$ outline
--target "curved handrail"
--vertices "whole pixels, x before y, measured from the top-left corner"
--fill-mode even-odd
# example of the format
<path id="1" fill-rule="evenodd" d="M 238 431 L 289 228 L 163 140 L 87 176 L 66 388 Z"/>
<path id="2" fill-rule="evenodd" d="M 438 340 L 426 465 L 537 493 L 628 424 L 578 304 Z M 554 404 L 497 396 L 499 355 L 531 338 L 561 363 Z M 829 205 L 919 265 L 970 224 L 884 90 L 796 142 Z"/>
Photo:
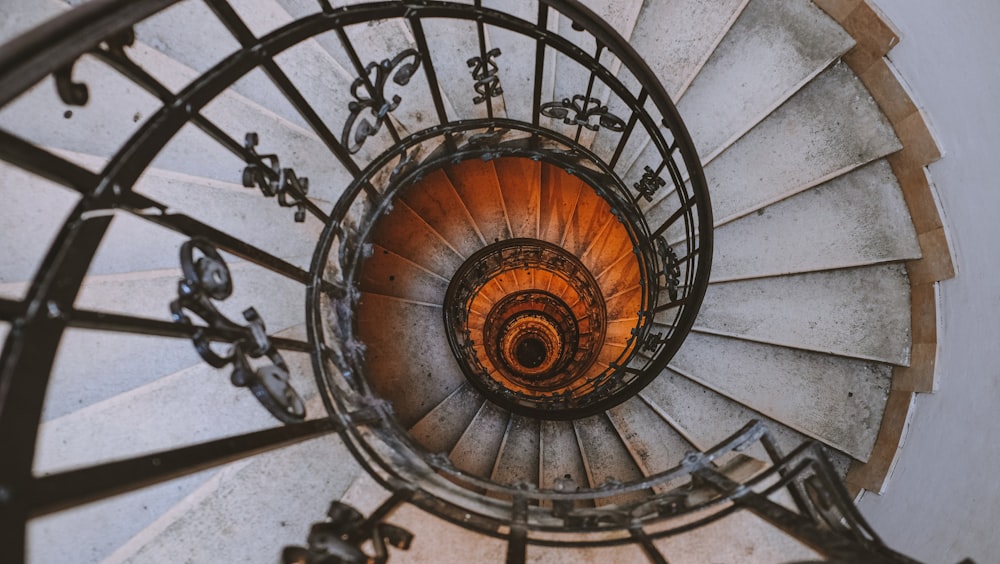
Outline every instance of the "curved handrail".
<path id="1" fill-rule="evenodd" d="M 503 128 L 525 134 L 517 138 L 486 140 L 472 152 L 547 156 L 587 179 L 626 221 L 648 280 L 643 298 L 644 308 L 666 307 L 656 289 L 681 287 L 689 298 L 669 324 L 674 334 L 683 336 L 690 328 L 707 284 L 711 252 L 711 212 L 708 194 L 694 147 L 671 101 L 646 64 L 618 34 L 575 0 L 542 0 L 540 18 L 553 9 L 590 34 L 598 49 L 595 56 L 542 25 L 491 9 L 447 2 L 413 1 L 323 9 L 258 38 L 252 35 L 224 0 L 207 1 L 242 46 L 175 94 L 127 57 L 131 26 L 177 2 L 173 0 L 94 0 L 20 37 L 0 50 L 0 106 L 7 103 L 52 74 L 67 104 L 86 104 L 84 83 L 73 82 L 73 64 L 89 52 L 163 102 L 98 173 L 91 173 L 16 135 L 0 130 L 0 158 L 75 190 L 80 197 L 23 300 L 2 300 L 0 314 L 16 326 L 7 339 L 0 366 L 0 444 L 13 462 L 0 469 L 0 502 L 11 492 L 18 503 L 1 503 L 4 515 L 21 524 L 43 506 L 32 496 L 39 482 L 30 472 L 42 406 L 55 353 L 65 330 L 76 327 L 194 339 L 196 343 L 242 341 L 245 354 L 268 351 L 268 346 L 310 352 L 328 415 L 343 424 L 323 427 L 324 432 L 343 430 L 349 444 L 362 447 L 361 431 L 392 421 L 376 414 L 373 421 L 359 421 L 360 405 L 371 400 L 355 351 L 337 350 L 351 341 L 336 343 L 324 339 L 323 300 L 333 297 L 349 305 L 356 271 L 372 221 L 413 174 L 434 161 L 429 155 L 419 164 L 408 164 L 409 152 L 423 136 L 440 138 L 444 148 L 460 134 L 489 136 Z M 603 126 L 627 136 L 642 129 L 663 158 L 656 174 L 666 169 L 673 181 L 689 251 L 683 279 L 664 280 L 681 259 L 663 253 L 667 226 L 648 226 L 637 201 L 645 192 L 625 182 L 615 167 L 624 141 L 614 155 L 602 157 L 557 131 L 547 131 L 540 117 L 564 119 L 571 110 L 565 103 L 534 112 L 531 123 L 493 116 L 483 121 L 445 118 L 438 126 L 428 126 L 366 163 L 355 155 L 355 145 L 337 140 L 279 68 L 273 57 L 318 34 L 381 18 L 396 18 L 414 25 L 431 18 L 453 18 L 508 29 L 537 42 L 540 51 L 553 49 L 590 73 L 591 87 L 598 81 L 632 110 L 628 120 L 606 117 L 607 108 L 592 108 L 589 89 L 576 116 L 577 139 L 590 109 L 597 109 Z M 303 285 L 307 306 L 308 342 L 266 337 L 261 320 L 247 316 L 248 326 L 205 318 L 206 326 L 176 326 L 156 320 L 80 310 L 73 303 L 115 213 L 126 213 L 228 252 Z M 247 164 L 242 181 L 296 209 L 296 221 L 309 215 L 326 225 L 308 271 L 132 190 L 133 186 L 169 141 L 190 123 Z M 258 155 L 256 134 L 234 139 L 201 113 L 206 106 L 240 78 L 257 67 L 265 70 L 354 181 L 332 210 L 325 210 L 308 195 L 308 183 L 295 170 L 278 166 L 278 155 Z M 650 323 L 643 323 L 635 343 L 654 349 L 653 361 L 639 368 L 622 365 L 629 383 L 636 389 L 656 375 L 678 348 L 681 340 L 648 341 Z M 641 86 L 638 92 L 630 90 L 598 59 L 605 49 L 617 56 Z M 280 443 L 249 443 L 233 456 L 245 456 Z M 328 274 L 328 259 L 335 241 L 338 248 L 335 262 L 348 271 Z M 330 357 L 343 357 L 332 364 L 349 370 L 334 378 L 330 373 Z M 373 87 L 363 68 L 357 89 Z M 687 183 L 672 157 L 681 154 Z M 372 449 L 356 448 L 360 460 L 373 455 Z M 351 233 L 349 218 L 361 221 L 360 231 Z M 158 459 L 156 454 L 137 460 L 138 467 Z M 668 144 L 659 127 L 668 127 L 673 139 Z M 359 201 L 372 215 L 354 213 Z M 345 135 L 354 128 L 356 114 L 345 125 Z M 422 62 L 429 83 L 431 58 Z M 440 113 L 440 91 L 431 91 Z M 316 430 L 306 424 L 300 438 Z M 398 57 L 389 66 L 408 64 Z M 231 358 L 214 357 L 219 364 Z"/>

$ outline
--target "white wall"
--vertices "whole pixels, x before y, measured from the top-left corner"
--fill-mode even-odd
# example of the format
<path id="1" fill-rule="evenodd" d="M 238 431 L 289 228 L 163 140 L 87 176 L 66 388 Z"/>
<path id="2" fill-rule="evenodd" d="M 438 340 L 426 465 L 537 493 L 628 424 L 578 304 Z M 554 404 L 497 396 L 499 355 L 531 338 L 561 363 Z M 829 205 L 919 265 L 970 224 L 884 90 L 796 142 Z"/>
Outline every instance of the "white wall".
<path id="1" fill-rule="evenodd" d="M 1000 561 L 1000 181 L 1000 2 L 996 0 L 875 0 L 901 33 L 901 43 L 889 55 L 928 116 L 946 153 L 944 158 L 930 167 L 955 256 L 958 277 L 939 284 L 939 393 L 917 397 L 916 414 L 900 459 L 884 497 L 867 494 L 859 506 L 890 546 L 927 562 L 956 562 L 967 555 L 982 563 Z"/>

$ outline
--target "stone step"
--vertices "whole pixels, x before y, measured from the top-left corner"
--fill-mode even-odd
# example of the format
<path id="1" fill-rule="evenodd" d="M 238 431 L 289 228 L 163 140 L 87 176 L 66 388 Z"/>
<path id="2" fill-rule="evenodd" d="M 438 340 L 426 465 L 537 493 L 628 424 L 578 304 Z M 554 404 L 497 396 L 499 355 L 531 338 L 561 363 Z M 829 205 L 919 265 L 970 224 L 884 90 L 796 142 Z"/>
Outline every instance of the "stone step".
<path id="1" fill-rule="evenodd" d="M 440 308 L 372 294 L 364 293 L 357 310 L 358 336 L 365 345 L 367 373 L 375 393 L 392 404 L 397 421 L 404 427 L 412 426 L 463 383 L 465 379 L 448 345 Z"/>
<path id="2" fill-rule="evenodd" d="M 687 453 L 696 449 L 667 422 L 638 397 L 634 397 L 607 411 L 607 415 L 631 455 L 645 476 L 664 471 L 679 465 Z"/>
<path id="3" fill-rule="evenodd" d="M 513 238 L 539 238 L 539 205 L 541 174 L 541 166 L 540 162 L 525 158 L 505 158 L 492 161 L 496 173 Z"/>
<path id="4" fill-rule="evenodd" d="M 40 426 L 34 468 L 35 473 L 46 474 L 222 438 L 274 427 L 280 424 L 255 398 L 249 390 L 233 386 L 230 381 L 231 368 L 215 369 L 204 362 L 46 422 Z M 289 367 L 290 383 L 303 398 L 317 397 L 308 353 L 286 352 L 281 353 Z M 279 332 L 276 336 L 304 336 L 304 327 Z M 314 401 L 308 416 L 326 416 L 321 405 Z M 206 412 L 217 416 L 210 425 L 203 416 Z"/>
<path id="5" fill-rule="evenodd" d="M 678 107 L 703 162 L 708 162 L 854 45 L 854 40 L 810 0 L 751 0 L 679 102 Z"/>
<path id="6" fill-rule="evenodd" d="M 443 304 L 449 281 L 442 277 L 421 267 L 413 262 L 377 245 L 373 245 L 373 254 L 365 260 L 359 281 L 359 288 L 363 291 L 423 303 L 437 305 Z"/>
<path id="7" fill-rule="evenodd" d="M 891 366 L 709 335 L 690 334 L 681 350 L 671 363 L 671 368 L 698 382 L 787 425 L 863 461 L 867 460 L 876 439 L 891 382 Z"/>
<path id="8" fill-rule="evenodd" d="M 546 420 L 540 420 L 540 468 L 541 489 L 552 489 L 556 487 L 557 480 L 567 478 L 573 481 L 577 487 L 589 487 L 588 477 L 572 421 Z M 580 506 L 593 506 L 593 503 L 586 503 L 581 502 Z"/>
<path id="9" fill-rule="evenodd" d="M 381 219 L 377 227 L 372 234 L 373 243 L 398 255 L 441 277 L 449 280 L 462 264 L 464 257 L 447 241 L 414 211 L 404 203 L 397 201 L 392 211 Z"/>
<path id="10" fill-rule="evenodd" d="M 505 434 L 491 479 L 497 483 L 507 485 L 529 484 L 537 487 L 539 483 L 540 461 L 540 420 L 535 418 L 513 414 Z"/>
<path id="11" fill-rule="evenodd" d="M 756 419 L 765 424 L 783 453 L 787 454 L 810 438 L 785 424 L 754 410 L 670 369 L 666 369 L 640 393 L 639 398 L 666 421 L 693 446 L 693 450 L 706 451 L 738 431 L 749 422 Z M 826 450 L 840 476 L 845 476 L 852 459 L 848 454 L 833 449 Z M 759 443 L 753 445 L 744 453 L 760 461 L 770 461 L 769 455 Z"/>
<path id="12" fill-rule="evenodd" d="M 449 457 L 455 467 L 472 475 L 487 479 L 492 475 L 505 433 L 511 416 L 507 410 L 501 408 L 489 401 L 485 401 L 479 411 L 468 426 L 456 445 L 450 452 Z"/>
<path id="13" fill-rule="evenodd" d="M 47 78 L 0 112 L 0 127 L 41 145 L 101 156 L 111 156 L 162 106 L 161 102 L 109 67 L 91 57 L 83 57 L 74 68 L 74 80 L 86 82 L 90 89 L 89 102 L 83 107 L 67 107 L 58 97 L 51 78 Z M 292 167 L 299 176 L 311 178 L 310 195 L 334 202 L 351 178 L 314 134 L 235 92 L 228 89 L 204 107 L 200 113 L 242 144 L 247 132 L 258 132 L 260 143 L 256 150 L 261 154 L 277 153 L 282 167 Z M 187 125 L 162 149 L 153 162 L 156 167 L 233 183 L 240 182 L 246 163 L 192 125 Z M 180 89 L 199 75 L 196 71 L 138 41 L 125 52 L 136 62 L 148 70 L 169 88 Z M 44 0 L 31 10 L 52 17 L 62 12 L 67 5 L 55 0 Z M 67 118 L 73 121 L 73 127 L 66 127 Z"/>
<path id="14" fill-rule="evenodd" d="M 622 439 L 618 435 L 608 416 L 604 413 L 572 421 L 581 453 L 589 485 L 595 488 L 611 481 L 628 482 L 643 479 L 642 471 L 632 458 Z M 649 492 L 637 492 L 629 494 L 602 498 L 596 500 L 597 505 L 602 505 L 634 501 L 646 496 Z"/>
<path id="15" fill-rule="evenodd" d="M 625 35 L 663 85 L 674 104 L 678 101 L 743 9 L 748 0 L 678 0 L 670 2 L 644 2 L 631 36 Z M 623 150 L 616 169 L 621 174 L 628 170 L 642 152 L 647 151 L 648 135 L 636 132 Z M 597 134 L 592 148 L 596 153 L 611 158 L 621 139 L 620 134 L 601 129 Z M 611 114 L 627 117 L 632 111 L 613 94 L 608 101 Z M 638 88 L 634 78 L 622 69 L 617 76 L 634 91 Z"/>
<path id="16" fill-rule="evenodd" d="M 491 166 L 484 166 L 480 160 L 467 160 L 449 167 L 445 171 L 453 186 L 466 207 L 487 244 L 509 239 L 511 235 L 511 227 L 508 222 L 504 201 L 495 169 Z"/>
<path id="17" fill-rule="evenodd" d="M 460 196 L 459 196 L 444 170 L 436 170 L 427 174 L 422 182 L 403 191 L 400 195 L 401 200 L 464 256 L 468 257 L 486 244 L 486 242 Z"/>
<path id="18" fill-rule="evenodd" d="M 164 514 L 177 504 L 212 481 L 219 471 L 211 469 L 129 493 L 30 520 L 28 524 L 26 540 L 27 554 L 26 562 L 42 564 L 53 562 L 115 562 L 113 558 L 108 559 L 113 553 L 120 552 L 123 545 L 153 524 L 161 522 Z"/>
<path id="19" fill-rule="evenodd" d="M 364 24 L 347 26 L 343 31 L 355 50 L 362 65 L 390 61 L 403 52 L 417 47 L 414 36 L 404 19 L 375 20 Z M 401 137 L 424 128 L 437 120 L 437 114 L 422 66 L 406 86 L 390 85 L 385 94 L 398 94 L 401 98 L 401 104 L 389 114 Z M 332 31 L 315 36 L 315 41 L 349 74 L 352 82 L 360 77 L 337 33 Z M 320 5 L 312 0 L 276 0 L 292 17 L 299 18 L 317 14 L 320 10 Z M 384 126 L 374 137 L 369 137 L 360 151 L 360 155 L 374 155 L 392 145 L 392 138 Z M 452 91 L 445 89 L 441 92 L 446 111 L 452 119 L 457 113 L 450 100 Z M 365 3 L 367 0 L 345 0 L 331 2 L 335 7 Z M 466 57 L 460 56 L 451 61 L 461 68 L 466 68 Z M 334 132 L 340 132 L 344 122 L 340 120 L 330 125 Z M 435 61 L 435 71 L 445 63 Z M 252 3 L 246 10 L 246 14 L 254 11 Z M 345 107 L 336 109 L 343 112 Z"/>
<path id="20" fill-rule="evenodd" d="M 818 76 L 705 168 L 707 184 L 711 189 L 713 209 L 716 225 L 721 225 L 782 199 L 836 177 L 859 166 L 898 150 L 900 146 L 891 126 L 856 76 L 842 63 L 838 63 Z"/>
<path id="21" fill-rule="evenodd" d="M 885 262 L 920 258 L 920 249 L 907 207 L 897 181 L 885 159 L 880 159 L 812 189 L 764 208 L 715 230 L 712 278 L 715 282 L 861 266 Z"/>
<path id="22" fill-rule="evenodd" d="M 904 266 L 890 264 L 715 284 L 710 284 L 695 327 L 705 332 L 795 348 L 900 365 L 909 365 L 910 333 L 909 284 Z"/>
<path id="23" fill-rule="evenodd" d="M 452 450 L 473 419 L 479 411 L 484 401 L 483 397 L 469 382 L 464 382 L 408 430 L 411 436 L 428 451 L 434 453 L 446 453 Z"/>
<path id="24" fill-rule="evenodd" d="M 278 558 L 282 546 L 302 545 L 312 523 L 322 519 L 332 500 L 340 498 L 361 470 L 338 436 L 329 435 L 270 452 L 226 466 L 212 479 L 126 543 L 108 558 L 107 562 L 149 562 L 266 561 Z"/>
<path id="25" fill-rule="evenodd" d="M 279 205 L 276 199 L 266 197 L 255 187 L 249 189 L 237 184 L 150 167 L 134 185 L 135 192 L 169 206 L 169 213 L 186 217 L 244 241 L 261 250 L 305 270 L 309 268 L 313 249 L 322 229 L 322 223 L 310 214 L 302 224 L 294 222 L 294 211 Z M 178 267 L 178 247 L 187 237 L 177 232 L 144 220 L 130 212 L 118 211 L 88 270 L 90 275 L 134 272 Z M 72 193 L 7 165 L 1 165 L 3 171 L 12 173 L 11 177 L 38 187 L 30 191 L 12 192 L 4 221 L 14 222 L 23 216 L 33 216 L 40 231 L 22 245 L 18 245 L 10 269 L 2 274 L 8 277 L 4 282 L 28 280 L 45 252 L 38 242 L 49 244 L 48 233 L 54 236 L 77 199 Z M 101 170 L 107 163 L 107 159 L 92 155 L 61 150 L 54 150 L 60 155 L 93 170 Z M 318 206 L 327 210 L 332 203 L 314 199 Z M 11 229 L 11 237 L 16 237 L 19 230 Z M 229 258 L 230 263 L 241 259 Z"/>
<path id="26" fill-rule="evenodd" d="M 69 328 L 64 335 L 51 373 L 43 415 L 45 419 L 55 418 L 129 390 L 136 389 L 161 377 L 202 362 L 191 340 L 76 328 Z M 177 298 L 177 285 L 181 275 L 178 269 L 89 277 L 82 286 L 75 307 L 79 309 L 114 313 L 171 321 L 170 303 Z M 305 320 L 303 304 L 304 289 L 300 284 L 245 262 L 229 264 L 235 291 L 226 301 L 214 302 L 219 311 L 235 322 L 245 324 L 242 312 L 251 306 L 256 308 L 270 335 L 303 324 Z M 304 339 L 304 330 L 300 330 L 295 338 Z"/>

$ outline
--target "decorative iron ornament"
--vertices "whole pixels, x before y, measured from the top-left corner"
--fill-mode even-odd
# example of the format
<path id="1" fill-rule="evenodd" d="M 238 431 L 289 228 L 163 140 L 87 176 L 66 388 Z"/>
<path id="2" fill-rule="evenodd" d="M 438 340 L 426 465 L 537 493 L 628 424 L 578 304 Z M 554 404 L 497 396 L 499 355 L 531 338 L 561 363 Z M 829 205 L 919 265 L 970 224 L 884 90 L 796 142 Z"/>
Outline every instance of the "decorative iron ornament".
<path id="1" fill-rule="evenodd" d="M 412 542 L 413 534 L 401 527 L 381 522 L 369 523 L 357 509 L 339 501 L 333 501 L 327 513 L 327 520 L 312 524 L 307 541 L 309 547 L 289 546 L 284 548 L 281 558 L 281 564 L 350 564 L 385 563 L 389 557 L 387 545 L 407 551 Z M 374 552 L 373 556 L 366 554 L 361 547 L 370 541 Z"/>
<path id="2" fill-rule="evenodd" d="M 679 261 L 675 252 L 671 246 L 666 241 L 662 236 L 655 239 L 655 247 L 663 265 L 663 270 L 660 274 L 664 277 L 663 281 L 667 288 L 671 300 L 675 302 L 678 298 L 678 292 L 681 275 Z"/>
<path id="3" fill-rule="evenodd" d="M 398 95 L 393 95 L 391 101 L 385 99 L 385 86 L 390 77 L 396 85 L 406 86 L 420 66 L 421 54 L 414 49 L 407 49 L 395 56 L 392 60 L 384 59 L 381 63 L 371 62 L 365 68 L 365 75 L 354 80 L 351 87 L 351 93 L 355 100 L 350 102 L 348 108 L 350 112 L 342 133 L 341 142 L 351 154 L 359 151 L 368 138 L 376 134 L 388 118 L 388 114 L 396 109 L 403 99 Z M 374 120 L 374 124 L 364 117 L 358 118 L 365 110 L 369 110 Z M 367 98 L 360 91 L 363 86 L 368 92 Z"/>
<path id="4" fill-rule="evenodd" d="M 474 88 L 478 95 L 473 98 L 473 104 L 479 104 L 484 102 L 489 98 L 500 96 L 503 92 L 498 73 L 498 66 L 494 59 L 501 55 L 501 50 L 493 47 L 485 56 L 473 57 L 467 60 L 467 64 L 472 70 L 472 76 L 475 80 Z"/>
<path id="5" fill-rule="evenodd" d="M 225 352 L 216 352 L 203 330 L 198 330 L 192 338 L 195 348 L 204 361 L 215 368 L 221 368 L 230 364 L 234 366 L 231 378 L 233 385 L 248 388 L 266 409 L 279 420 L 286 423 L 302 422 L 306 413 L 304 402 L 288 382 L 289 372 L 287 364 L 268 338 L 263 320 L 253 306 L 242 313 L 248 324 L 244 326 L 237 324 L 218 311 L 212 301 L 223 301 L 233 293 L 233 285 L 229 269 L 215 247 L 205 239 L 194 238 L 181 245 L 180 256 L 183 276 L 178 285 L 178 299 L 171 302 L 170 309 L 174 323 L 192 324 L 189 313 L 201 319 L 212 328 L 236 331 L 242 334 Z M 266 356 L 272 363 L 255 368 L 250 363 L 250 359 Z M 202 255 L 195 258 L 196 249 Z"/>
<path id="6" fill-rule="evenodd" d="M 283 207 L 295 207 L 294 221 L 298 223 L 304 222 L 306 215 L 304 201 L 309 189 L 309 179 L 304 177 L 299 178 L 292 168 L 281 168 L 277 155 L 273 154 L 259 155 L 256 151 L 256 147 L 259 143 L 259 138 L 256 133 L 252 132 L 246 134 L 244 147 L 261 163 L 253 162 L 245 167 L 242 176 L 242 182 L 245 187 L 250 188 L 257 186 L 266 197 L 272 197 L 277 196 L 279 205 Z"/>
<path id="7" fill-rule="evenodd" d="M 641 194 L 646 200 L 651 202 L 653 198 L 653 194 L 666 185 L 666 181 L 658 176 L 656 172 L 650 166 L 645 166 L 643 175 L 641 179 L 633 185 L 633 188 Z"/>
<path id="8" fill-rule="evenodd" d="M 593 131 L 598 131 L 602 126 L 614 132 L 622 132 L 626 127 L 626 122 L 620 118 L 610 113 L 607 106 L 601 105 L 601 101 L 597 98 L 592 97 L 588 98 L 583 95 L 575 95 L 571 98 L 564 98 L 560 101 L 549 102 L 541 105 L 540 110 L 541 115 L 555 119 L 562 119 L 566 125 L 578 125 Z M 591 118 L 597 116 L 597 123 L 591 123 Z"/>
<path id="9" fill-rule="evenodd" d="M 53 73 L 58 96 L 66 105 L 83 106 L 89 101 L 89 90 L 86 84 L 81 82 L 74 82 L 72 78 L 73 69 L 79 57 Z M 110 36 L 98 45 L 97 50 L 116 58 L 128 59 L 124 52 L 124 47 L 133 45 L 135 38 L 133 28 L 127 28 L 116 34 Z"/>

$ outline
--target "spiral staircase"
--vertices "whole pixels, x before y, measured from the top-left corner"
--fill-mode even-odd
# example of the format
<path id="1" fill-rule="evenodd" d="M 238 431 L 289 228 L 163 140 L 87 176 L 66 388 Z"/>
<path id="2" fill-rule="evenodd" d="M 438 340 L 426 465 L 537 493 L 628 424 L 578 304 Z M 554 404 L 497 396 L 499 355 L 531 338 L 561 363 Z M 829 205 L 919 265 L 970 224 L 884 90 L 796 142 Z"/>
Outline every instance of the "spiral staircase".
<path id="1" fill-rule="evenodd" d="M 903 437 L 913 394 L 933 390 L 933 287 L 951 268 L 922 167 L 936 155 L 919 115 L 882 58 L 896 37 L 866 2 L 779 0 L 576 2 L 392 2 L 361 4 L 305 0 L 15 1 L 0 9 L 0 156 L 7 252 L 0 275 L 0 334 L 5 340 L 0 387 L 4 561 L 146 562 L 260 561 L 319 562 L 339 550 L 340 557 L 422 561 L 567 560 L 770 561 L 862 558 L 909 561 L 882 544 L 849 502 L 862 490 L 882 492 Z"/>

